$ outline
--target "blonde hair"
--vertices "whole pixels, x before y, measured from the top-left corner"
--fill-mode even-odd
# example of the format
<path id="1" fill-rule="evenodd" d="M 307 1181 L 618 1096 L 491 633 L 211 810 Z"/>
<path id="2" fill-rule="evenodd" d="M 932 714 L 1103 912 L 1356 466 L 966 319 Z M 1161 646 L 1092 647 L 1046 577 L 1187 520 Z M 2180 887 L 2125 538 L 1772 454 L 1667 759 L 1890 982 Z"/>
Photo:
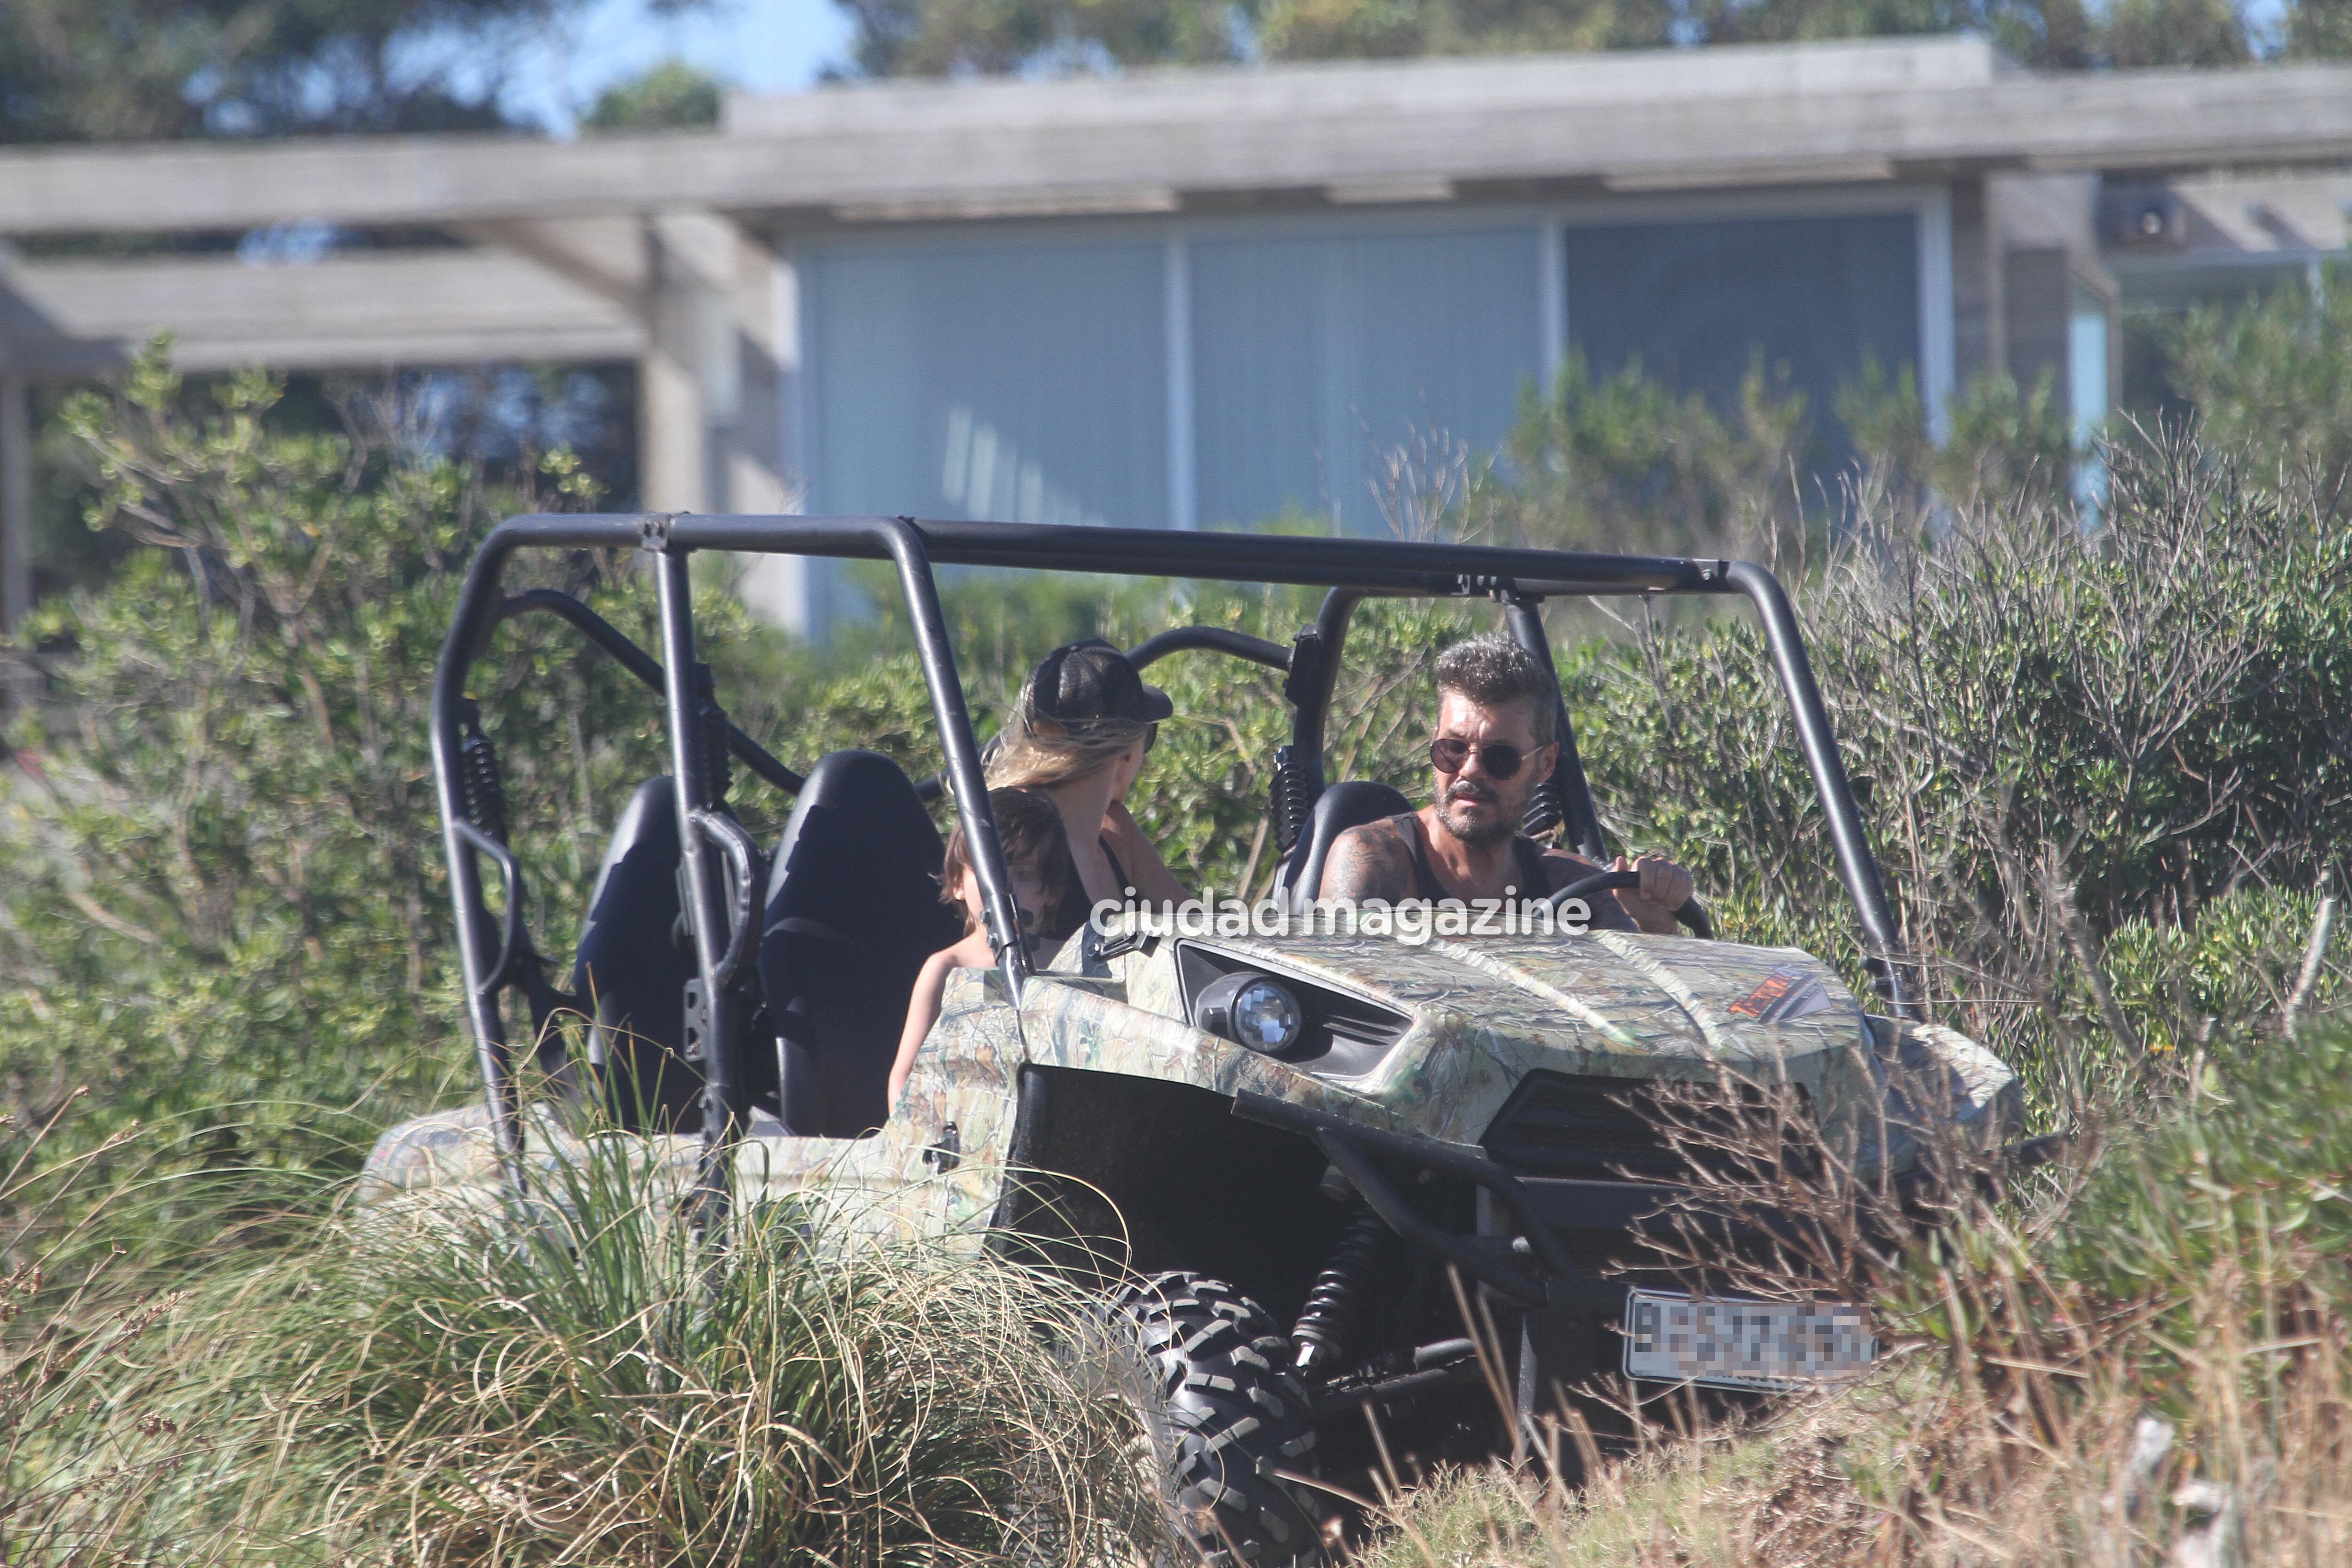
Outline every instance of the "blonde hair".
<path id="1" fill-rule="evenodd" d="M 1031 684 L 1025 684 L 987 761 L 986 780 L 991 788 L 1050 787 L 1087 777 L 1107 767 L 1131 748 L 1144 742 L 1154 726 L 1147 721 L 1108 717 L 1072 724 L 1035 714 Z"/>

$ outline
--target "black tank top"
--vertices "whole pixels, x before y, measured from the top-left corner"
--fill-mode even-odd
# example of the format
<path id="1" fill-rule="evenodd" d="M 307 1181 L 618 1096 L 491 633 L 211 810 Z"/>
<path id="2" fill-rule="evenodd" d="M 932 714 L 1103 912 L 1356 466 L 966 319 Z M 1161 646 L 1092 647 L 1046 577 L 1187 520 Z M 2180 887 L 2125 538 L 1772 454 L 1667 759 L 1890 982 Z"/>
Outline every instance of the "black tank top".
<path id="1" fill-rule="evenodd" d="M 1414 896 L 1433 902 L 1456 896 L 1445 890 L 1431 866 L 1416 814 L 1405 812 L 1386 819 L 1404 837 L 1411 848 L 1415 883 Z M 1549 892 L 1548 875 L 1543 865 L 1543 847 L 1524 835 L 1514 835 L 1512 846 L 1518 870 L 1517 900 L 1542 899 Z M 1613 898 L 1604 897 L 1591 900 L 1591 929 L 1633 930 L 1633 922 Z"/>
<path id="2" fill-rule="evenodd" d="M 1039 935 L 1043 943 L 1057 946 L 1083 926 L 1090 915 L 1094 901 L 1087 894 L 1074 852 L 1067 855 L 1060 897 L 1047 927 Z M 1097 840 L 1113 874 L 1117 897 L 1124 899 L 1129 883 L 1107 838 Z"/>

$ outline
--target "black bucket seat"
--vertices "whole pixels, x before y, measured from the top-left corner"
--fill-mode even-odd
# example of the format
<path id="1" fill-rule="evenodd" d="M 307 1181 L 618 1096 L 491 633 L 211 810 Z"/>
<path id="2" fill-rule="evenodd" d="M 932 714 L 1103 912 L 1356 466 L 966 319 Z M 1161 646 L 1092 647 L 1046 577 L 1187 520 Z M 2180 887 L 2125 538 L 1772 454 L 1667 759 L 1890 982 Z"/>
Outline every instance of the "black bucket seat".
<path id="1" fill-rule="evenodd" d="M 1297 841 L 1282 878 L 1283 893 L 1294 913 L 1302 913 L 1317 896 L 1331 844 L 1346 830 L 1414 809 L 1406 796 L 1391 785 L 1365 781 L 1348 781 L 1328 785 L 1317 799 L 1307 828 Z"/>
<path id="2" fill-rule="evenodd" d="M 803 1136 L 856 1137 L 880 1128 L 888 1114 L 887 1089 L 913 984 L 927 956 L 958 940 L 963 915 L 939 897 L 944 845 L 907 773 L 887 757 L 864 750 L 827 754 L 809 771 L 772 863 L 757 967 L 775 1036 L 785 1130 Z"/>
<path id="3" fill-rule="evenodd" d="M 684 986 L 698 973 L 695 958 L 676 940 L 682 908 L 677 881 L 680 851 L 672 780 L 665 774 L 642 784 L 625 808 L 595 881 L 576 955 L 572 988 L 591 1013 L 590 1060 L 600 1070 L 609 1113 L 619 1125 L 634 1130 L 693 1132 L 700 1128 L 703 1074 L 684 1058 Z"/>

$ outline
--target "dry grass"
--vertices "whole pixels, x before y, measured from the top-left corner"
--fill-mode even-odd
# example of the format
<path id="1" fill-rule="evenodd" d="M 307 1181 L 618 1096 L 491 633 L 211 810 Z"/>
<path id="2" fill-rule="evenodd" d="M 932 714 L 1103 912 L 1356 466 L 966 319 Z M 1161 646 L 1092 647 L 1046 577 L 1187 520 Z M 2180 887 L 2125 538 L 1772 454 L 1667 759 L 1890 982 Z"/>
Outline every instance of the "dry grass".
<path id="1" fill-rule="evenodd" d="M 2094 1163 L 2037 1177 L 1997 1205 L 1969 1205 L 1877 1277 L 1873 1293 L 1889 1359 L 1860 1386 L 1780 1405 L 1748 1427 L 1650 1442 L 1632 1458 L 1601 1462 L 1572 1426 L 1554 1441 L 1587 1462 L 1454 1475 L 1398 1501 L 1370 1562 L 1386 1568 L 1546 1563 L 1606 1568 L 1760 1563 L 1878 1568 L 1982 1563 L 2211 1568 L 2225 1563 L 2321 1567 L 2352 1556 L 2352 1031 L 2339 1026 L 2284 1040 L 2277 1050 L 2207 1074 L 2186 1100 L 2146 1131 L 2117 1135 Z"/>
<path id="2" fill-rule="evenodd" d="M 331 1224 L 310 1244 L 77 1329 L 62 1321 L 11 1354 L 11 1388 L 38 1393 L 21 1405 L 5 1498 L 8 1562 L 384 1564 L 1058 1564 L 1149 1557 L 1161 1550 L 1155 1507 L 1138 1468 L 1135 1418 L 1062 1348 L 1084 1339 L 1088 1304 L 998 1265 L 925 1252 L 820 1250 L 786 1210 L 741 1216 L 715 1289 L 692 1238 L 660 1209 L 657 1174 L 604 1141 L 525 1226 L 498 1211 L 404 1229 Z"/>
<path id="3" fill-rule="evenodd" d="M 1365 1556 L 1369 1568 L 1895 1568 L 1895 1564 L 2087 1564 L 2101 1568 L 2232 1563 L 2315 1568 L 2352 1560 L 2352 1461 L 2344 1443 L 2341 1348 L 2333 1366 L 2273 1402 L 2208 1388 L 2176 1426 L 2130 1388 L 2068 1394 L 2065 1419 L 2043 1430 L 2021 1418 L 2029 1398 L 1983 1398 L 1945 1364 L 1889 1368 L 1861 1388 L 1790 1405 L 1760 1428 L 1660 1445 L 1604 1468 L 1575 1490 L 1551 1485 L 1540 1471 L 1515 1476 L 1501 1468 L 1453 1474 L 1412 1494 L 1392 1511 L 1393 1529 Z M 2181 1439 L 2181 1432 L 2216 1434 L 2214 1440 Z"/>

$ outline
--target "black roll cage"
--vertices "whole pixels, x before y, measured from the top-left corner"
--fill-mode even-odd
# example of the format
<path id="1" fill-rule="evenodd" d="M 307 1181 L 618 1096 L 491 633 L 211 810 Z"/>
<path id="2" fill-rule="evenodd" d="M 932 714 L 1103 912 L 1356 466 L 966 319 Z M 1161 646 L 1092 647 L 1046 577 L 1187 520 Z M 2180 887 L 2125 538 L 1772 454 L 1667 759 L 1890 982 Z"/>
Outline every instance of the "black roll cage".
<path id="1" fill-rule="evenodd" d="M 1921 1016 L 1892 911 L 1786 594 L 1770 573 L 1754 563 L 1397 541 L 858 517 L 646 514 L 517 516 L 496 527 L 471 563 L 436 671 L 431 716 L 434 766 L 467 1007 L 503 1169 L 518 1195 L 523 1187 L 521 1114 L 499 995 L 509 984 L 526 990 L 537 1016 L 549 994 L 522 923 L 520 875 L 499 823 L 481 820 L 467 747 L 481 741 L 465 678 L 502 620 L 529 612 L 557 615 L 662 697 L 684 868 L 684 905 L 697 958 L 706 1040 L 726 1043 L 756 909 L 750 907 L 749 868 L 757 853 L 711 784 L 719 747 L 779 790 L 795 794 L 803 780 L 724 718 L 710 697 L 709 668 L 698 661 L 688 563 L 698 550 L 890 561 L 900 582 L 945 756 L 941 781 L 957 803 L 1006 986 L 1017 1001 L 1028 977 L 1017 912 L 932 569 L 938 563 L 1320 587 L 1328 591 L 1316 621 L 1287 647 L 1220 627 L 1181 626 L 1150 637 L 1130 653 L 1139 667 L 1182 649 L 1212 650 L 1283 671 L 1294 727 L 1277 763 L 1295 771 L 1306 805 L 1323 790 L 1323 739 L 1348 627 L 1357 605 L 1370 596 L 1488 597 L 1501 604 L 1514 638 L 1550 664 L 1540 607 L 1551 596 L 1743 595 L 1757 609 L 1864 941 L 1865 960 L 1883 999 L 1898 1016 Z M 500 584 L 507 559 L 521 549 L 627 549 L 652 558 L 662 647 L 658 661 L 573 596 L 545 588 L 508 595 Z M 740 1065 L 725 1047 L 704 1052 L 703 1161 L 695 1200 L 705 1218 L 724 1211 L 732 1144 L 750 1119 Z M 1559 713 L 1561 757 L 1554 776 L 1568 837 L 1586 856 L 1606 856 L 1563 698 Z M 503 883 L 505 917 L 494 922 L 485 902 L 478 855 L 491 858 Z"/>

